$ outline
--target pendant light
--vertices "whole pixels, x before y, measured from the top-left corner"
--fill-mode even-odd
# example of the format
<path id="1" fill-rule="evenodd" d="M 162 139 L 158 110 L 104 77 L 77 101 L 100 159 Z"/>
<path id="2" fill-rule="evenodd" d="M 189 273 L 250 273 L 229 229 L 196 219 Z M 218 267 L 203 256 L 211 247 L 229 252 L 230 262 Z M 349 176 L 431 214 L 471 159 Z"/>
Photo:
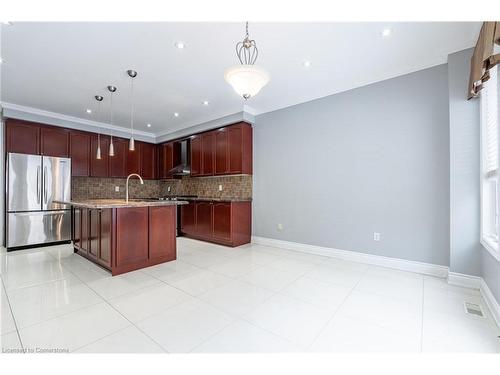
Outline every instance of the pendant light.
<path id="1" fill-rule="evenodd" d="M 258 51 L 255 40 L 251 40 L 249 37 L 248 28 L 248 22 L 246 22 L 246 35 L 242 42 L 236 43 L 236 53 L 241 65 L 234 66 L 226 70 L 224 77 L 226 81 L 231 85 L 236 92 L 246 100 L 258 94 L 261 89 L 268 83 L 270 79 L 269 75 L 266 71 L 255 64 L 258 56 Z"/>
<path id="2" fill-rule="evenodd" d="M 99 95 L 96 95 L 95 98 L 98 103 L 98 109 L 96 118 L 97 122 L 99 119 L 101 102 L 103 101 L 103 97 Z M 98 143 L 96 153 L 96 159 L 101 160 L 101 156 L 100 137 L 100 133 L 98 133 Z"/>
<path id="3" fill-rule="evenodd" d="M 127 70 L 127 73 L 131 79 L 131 137 L 129 141 L 129 148 L 130 152 L 135 150 L 134 131 L 134 88 L 133 83 L 134 79 L 137 75 L 137 72 L 133 70 Z"/>
<path id="4" fill-rule="evenodd" d="M 113 94 L 118 89 L 114 86 L 110 85 L 106 87 L 108 88 L 108 90 L 110 93 L 110 124 L 112 127 L 113 123 Z M 114 156 L 114 148 L 112 130 L 111 131 L 110 139 L 109 152 L 109 156 Z"/>

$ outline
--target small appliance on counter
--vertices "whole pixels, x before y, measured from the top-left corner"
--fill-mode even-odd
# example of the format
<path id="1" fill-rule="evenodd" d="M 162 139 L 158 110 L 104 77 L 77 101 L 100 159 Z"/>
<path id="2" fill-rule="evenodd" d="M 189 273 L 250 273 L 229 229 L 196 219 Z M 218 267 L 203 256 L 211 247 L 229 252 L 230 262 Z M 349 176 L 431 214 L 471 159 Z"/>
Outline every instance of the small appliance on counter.
<path id="1" fill-rule="evenodd" d="M 6 246 L 8 251 L 16 249 L 60 242 L 69 242 L 71 238 L 71 206 L 57 203 L 53 201 L 71 201 L 71 158 L 65 158 L 13 153 L 8 153 L 7 157 L 6 180 L 7 195 L 6 230 Z"/>

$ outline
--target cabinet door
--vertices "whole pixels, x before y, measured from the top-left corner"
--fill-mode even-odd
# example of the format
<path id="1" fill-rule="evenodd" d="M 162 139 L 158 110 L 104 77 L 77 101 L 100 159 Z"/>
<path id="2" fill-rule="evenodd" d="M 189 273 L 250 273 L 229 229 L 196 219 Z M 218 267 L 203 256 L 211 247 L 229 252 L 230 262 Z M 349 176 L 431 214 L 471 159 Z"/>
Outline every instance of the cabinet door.
<path id="1" fill-rule="evenodd" d="M 30 154 L 40 155 L 40 125 L 19 120 L 8 119 L 6 122 L 6 146 L 7 152 Z"/>
<path id="2" fill-rule="evenodd" d="M 195 202 L 191 202 L 186 205 L 182 205 L 180 210 L 181 212 L 181 231 L 186 234 L 195 234 L 196 230 L 195 211 Z"/>
<path id="3" fill-rule="evenodd" d="M 238 174 L 243 173 L 243 133 L 241 127 L 230 127 L 227 129 L 228 135 L 228 144 L 229 164 L 229 168 L 228 172 L 232 174 Z"/>
<path id="4" fill-rule="evenodd" d="M 201 136 L 192 136 L 191 139 L 190 151 L 191 161 L 191 176 L 198 176 L 202 174 L 202 153 Z"/>
<path id="5" fill-rule="evenodd" d="M 89 232 L 90 234 L 89 225 L 89 209 L 83 208 L 81 210 L 81 239 L 80 243 L 81 249 L 83 252 L 88 253 L 89 249 Z"/>
<path id="6" fill-rule="evenodd" d="M 148 211 L 148 207 L 132 207 L 128 208 L 116 208 L 116 247 L 113 254 L 114 258 L 113 262 L 115 267 L 123 267 L 148 260 L 148 222 L 149 218 Z"/>
<path id="7" fill-rule="evenodd" d="M 107 267 L 111 267 L 111 248 L 112 226 L 112 209 L 103 209 L 99 211 L 100 219 L 100 233 L 98 259 L 97 259 L 99 263 Z"/>
<path id="8" fill-rule="evenodd" d="M 126 170 L 126 174 L 127 176 L 133 173 L 138 174 L 142 173 L 141 172 L 141 166 L 140 162 L 141 158 L 141 149 L 142 145 L 141 142 L 136 141 L 135 144 L 135 150 L 133 151 L 128 150 L 128 146 L 127 149 Z"/>
<path id="9" fill-rule="evenodd" d="M 89 212 L 90 219 L 89 230 L 89 242 L 88 255 L 93 258 L 97 259 L 100 249 L 100 236 L 101 238 L 100 231 L 101 224 L 100 215 L 100 210 L 96 209 L 90 209 Z"/>
<path id="10" fill-rule="evenodd" d="M 128 145 L 127 141 L 123 139 L 113 138 L 114 152 L 114 156 L 109 156 L 109 177 L 122 178 L 126 177 L 126 167 L 127 149 Z"/>
<path id="11" fill-rule="evenodd" d="M 156 176 L 156 158 L 155 145 L 148 143 L 143 143 L 141 146 L 141 171 L 140 176 L 146 179 L 154 179 Z"/>
<path id="12" fill-rule="evenodd" d="M 213 207 L 213 238 L 227 241 L 231 241 L 231 203 L 227 202 L 214 202 Z"/>
<path id="13" fill-rule="evenodd" d="M 196 202 L 196 235 L 207 238 L 212 238 L 213 228 L 212 229 L 213 223 L 213 206 L 212 202 Z"/>
<path id="14" fill-rule="evenodd" d="M 173 144 L 171 143 L 166 143 L 159 146 L 161 147 L 160 152 L 160 167 L 159 165 L 160 173 L 160 178 L 168 178 L 172 176 L 169 172 L 173 167 Z"/>
<path id="15" fill-rule="evenodd" d="M 76 207 L 72 209 L 73 215 L 73 245 L 78 248 L 81 248 L 81 209 Z"/>
<path id="16" fill-rule="evenodd" d="M 214 167 L 215 145 L 215 135 L 213 131 L 209 133 L 205 133 L 201 135 L 202 141 L 202 175 L 205 176 L 214 175 Z"/>
<path id="17" fill-rule="evenodd" d="M 91 151 L 90 156 L 91 164 L 91 177 L 109 177 L 109 155 L 108 157 L 109 149 L 109 137 L 105 136 L 100 136 L 101 159 L 97 159 L 96 155 L 98 143 L 98 136 L 92 136 L 91 143 Z"/>
<path id="18" fill-rule="evenodd" d="M 40 126 L 41 142 L 41 154 L 46 156 L 63 157 L 69 157 L 69 132 L 67 129 L 54 127 Z"/>
<path id="19" fill-rule="evenodd" d="M 176 210 L 176 206 L 158 206 L 154 207 L 149 207 L 149 259 L 152 260 L 160 258 L 163 260 L 172 260 L 176 259 Z"/>
<path id="20" fill-rule="evenodd" d="M 223 128 L 219 130 L 215 133 L 215 174 L 219 175 L 228 173 L 229 160 L 228 159 L 228 135 L 227 130 Z"/>
<path id="21" fill-rule="evenodd" d="M 72 167 L 71 171 L 73 176 L 90 176 L 90 134 L 76 131 L 70 131 L 70 154 Z"/>

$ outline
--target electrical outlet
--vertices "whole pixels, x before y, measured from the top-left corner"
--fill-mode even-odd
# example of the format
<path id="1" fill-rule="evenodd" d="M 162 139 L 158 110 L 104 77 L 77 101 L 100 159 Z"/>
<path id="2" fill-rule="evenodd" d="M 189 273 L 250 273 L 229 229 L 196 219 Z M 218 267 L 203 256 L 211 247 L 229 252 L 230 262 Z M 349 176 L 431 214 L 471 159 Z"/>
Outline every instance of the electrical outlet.
<path id="1" fill-rule="evenodd" d="M 119 192 L 120 190 L 119 186 L 115 186 L 115 192 Z"/>
<path id="2" fill-rule="evenodd" d="M 167 189 L 168 192 L 171 192 L 171 186 L 168 186 Z"/>
<path id="3" fill-rule="evenodd" d="M 380 241 L 381 239 L 381 234 L 377 232 L 374 232 L 373 235 L 373 240 L 376 241 Z"/>
<path id="4" fill-rule="evenodd" d="M 280 231 L 284 230 L 283 229 L 283 225 L 280 223 L 278 224 L 277 225 L 277 229 Z"/>
<path id="5" fill-rule="evenodd" d="M 220 184 L 219 183 L 218 190 L 221 191 L 223 190 L 223 186 Z"/>

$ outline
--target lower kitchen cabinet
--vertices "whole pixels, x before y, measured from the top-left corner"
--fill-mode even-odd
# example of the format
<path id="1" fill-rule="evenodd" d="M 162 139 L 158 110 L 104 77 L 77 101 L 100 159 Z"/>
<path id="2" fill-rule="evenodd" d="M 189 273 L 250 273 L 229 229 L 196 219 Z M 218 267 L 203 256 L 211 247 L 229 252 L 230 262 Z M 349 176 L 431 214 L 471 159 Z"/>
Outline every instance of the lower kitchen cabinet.
<path id="1" fill-rule="evenodd" d="M 91 209 L 89 208 L 73 208 L 73 245 L 76 252 L 97 264 L 111 271 L 115 275 L 169 261 L 176 259 L 176 205 L 167 206 L 137 207 Z"/>
<path id="2" fill-rule="evenodd" d="M 197 202 L 191 202 L 187 205 L 181 206 L 181 231 L 185 236 L 230 246 L 239 246 L 250 242 L 251 236 L 251 202 L 230 202 L 208 201 L 199 201 Z"/>
<path id="3" fill-rule="evenodd" d="M 76 208 L 73 211 L 73 241 L 75 249 L 82 255 L 107 268 L 111 267 L 112 224 L 112 209 L 98 209 Z"/>

